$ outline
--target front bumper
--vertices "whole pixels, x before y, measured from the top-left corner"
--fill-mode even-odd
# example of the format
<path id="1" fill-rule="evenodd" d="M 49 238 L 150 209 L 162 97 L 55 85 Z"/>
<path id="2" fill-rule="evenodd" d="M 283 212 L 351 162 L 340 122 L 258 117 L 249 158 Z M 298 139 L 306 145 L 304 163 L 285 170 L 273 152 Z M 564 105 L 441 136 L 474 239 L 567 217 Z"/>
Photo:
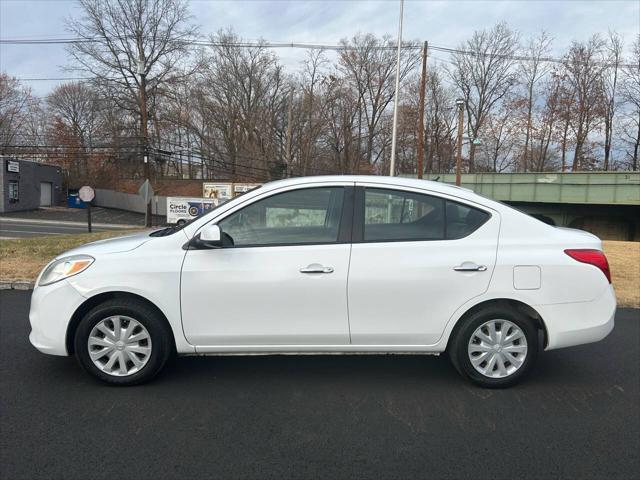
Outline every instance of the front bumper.
<path id="1" fill-rule="evenodd" d="M 600 341 L 608 335 L 614 328 L 614 320 L 616 309 L 616 301 L 614 289 L 610 284 L 603 294 L 593 301 L 548 305 L 539 305 L 535 307 L 540 314 L 547 330 L 548 342 L 546 350 L 561 348 Z"/>
<path id="2" fill-rule="evenodd" d="M 32 293 L 29 317 L 32 330 L 29 336 L 30 343 L 40 351 L 47 354 L 65 356 L 69 355 L 66 346 L 66 337 L 68 326 L 73 314 L 85 300 L 67 280 L 63 280 L 54 284 L 42 287 L 36 286 Z"/>

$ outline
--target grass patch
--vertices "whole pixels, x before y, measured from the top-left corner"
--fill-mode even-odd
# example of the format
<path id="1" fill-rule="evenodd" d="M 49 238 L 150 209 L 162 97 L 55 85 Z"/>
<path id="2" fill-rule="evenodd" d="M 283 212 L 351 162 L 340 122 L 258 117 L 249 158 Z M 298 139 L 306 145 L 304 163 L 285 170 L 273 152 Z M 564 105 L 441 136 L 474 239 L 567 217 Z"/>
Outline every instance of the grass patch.
<path id="1" fill-rule="evenodd" d="M 44 266 L 61 253 L 81 245 L 98 240 L 126 235 L 136 231 L 119 230 L 115 231 L 88 233 L 69 235 L 54 235 L 13 239 L 6 239 L 0 240 L 0 282 L 27 281 L 34 281 Z"/>
<path id="2" fill-rule="evenodd" d="M 23 280 L 34 281 L 39 273 L 46 264 L 56 256 L 63 252 L 86 243 L 102 239 L 126 235 L 135 231 L 110 231 L 93 233 L 70 235 L 57 235 L 7 240 L 0 240 L 0 281 L 7 282 Z M 640 242 L 604 241 L 604 249 L 609 261 L 612 273 L 613 284 L 615 289 L 619 306 L 633 307 L 640 308 Z"/>
<path id="3" fill-rule="evenodd" d="M 619 306 L 640 308 L 640 242 L 608 241 L 603 241 L 604 250 L 610 265 L 612 276 L 612 280 L 616 293 L 617 300 Z"/>

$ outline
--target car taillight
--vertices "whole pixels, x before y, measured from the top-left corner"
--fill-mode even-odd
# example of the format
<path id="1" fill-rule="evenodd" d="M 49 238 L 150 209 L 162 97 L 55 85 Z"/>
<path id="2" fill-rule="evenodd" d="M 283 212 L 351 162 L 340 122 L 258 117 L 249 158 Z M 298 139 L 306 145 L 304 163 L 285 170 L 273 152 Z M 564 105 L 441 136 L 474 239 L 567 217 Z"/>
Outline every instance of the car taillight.
<path id="1" fill-rule="evenodd" d="M 605 254 L 601 250 L 587 249 L 568 249 L 564 252 L 572 258 L 580 262 L 592 265 L 600 269 L 607 279 L 610 284 L 611 282 L 611 277 L 610 268 Z"/>

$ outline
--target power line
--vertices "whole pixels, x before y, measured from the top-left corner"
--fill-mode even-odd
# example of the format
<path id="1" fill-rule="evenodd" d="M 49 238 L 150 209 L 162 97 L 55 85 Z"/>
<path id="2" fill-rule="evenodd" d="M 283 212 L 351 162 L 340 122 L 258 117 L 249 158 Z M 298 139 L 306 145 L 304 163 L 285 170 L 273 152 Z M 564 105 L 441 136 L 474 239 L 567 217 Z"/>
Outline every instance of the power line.
<path id="1" fill-rule="evenodd" d="M 355 50 L 359 47 L 346 44 L 335 44 L 292 42 L 271 42 L 267 41 L 253 42 L 226 42 L 191 39 L 182 41 L 188 45 L 218 47 L 253 48 L 286 48 L 316 50 L 343 51 Z M 539 58 L 516 54 L 508 55 L 487 53 L 487 54 L 449 47 L 434 45 L 430 43 L 428 49 L 453 54 L 477 57 L 498 58 L 516 61 L 539 61 L 549 63 L 564 63 L 564 59 L 552 57 L 543 57 Z M 97 43 L 103 40 L 95 38 L 74 38 L 56 39 L 51 38 L 47 39 L 0 39 L 0 45 L 43 45 L 89 43 Z M 422 46 L 416 43 L 405 43 L 400 47 L 404 50 L 420 50 Z M 396 50 L 396 45 L 379 45 L 371 48 L 379 50 Z M 621 67 L 631 68 L 637 66 L 630 64 L 620 64 Z M 599 62 L 600 65 L 609 65 L 605 62 Z"/>
<path id="2" fill-rule="evenodd" d="M 17 80 L 24 81 L 66 81 L 85 80 L 89 80 L 93 77 L 53 77 L 49 78 L 47 77 L 29 78 L 25 78 L 17 77 Z"/>

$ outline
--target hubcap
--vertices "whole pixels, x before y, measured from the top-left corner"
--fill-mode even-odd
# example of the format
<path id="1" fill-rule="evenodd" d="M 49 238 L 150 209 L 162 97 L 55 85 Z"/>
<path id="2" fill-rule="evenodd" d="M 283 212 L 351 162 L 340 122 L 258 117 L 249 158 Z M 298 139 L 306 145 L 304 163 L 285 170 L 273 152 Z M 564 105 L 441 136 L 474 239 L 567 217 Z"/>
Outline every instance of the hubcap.
<path id="1" fill-rule="evenodd" d="M 499 319 L 494 319 L 486 322 L 477 328 L 469 340 L 468 349 L 469 359 L 476 371 L 489 378 L 504 378 L 513 374 L 522 366 L 527 356 L 527 342 L 523 331 L 516 325 L 510 321 Z"/>
<path id="2" fill-rule="evenodd" d="M 140 371 L 147 363 L 150 357 L 152 349 L 151 338 L 146 328 L 138 321 L 130 317 L 117 315 L 106 318 L 97 323 L 92 330 L 88 339 L 88 352 L 94 364 L 104 373 L 115 376 L 128 376 Z"/>

